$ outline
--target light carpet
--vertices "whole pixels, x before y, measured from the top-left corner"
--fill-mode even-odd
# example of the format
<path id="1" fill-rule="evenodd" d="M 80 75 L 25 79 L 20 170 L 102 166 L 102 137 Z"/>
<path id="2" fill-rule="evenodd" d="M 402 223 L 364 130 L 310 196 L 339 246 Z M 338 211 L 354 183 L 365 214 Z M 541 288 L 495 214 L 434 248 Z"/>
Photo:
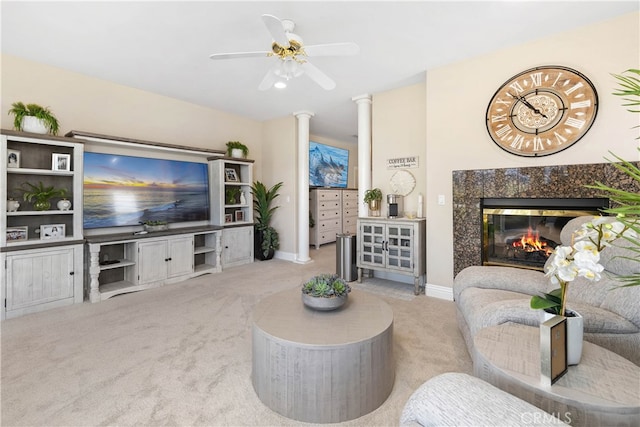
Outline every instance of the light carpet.
<path id="1" fill-rule="evenodd" d="M 255 263 L 196 278 L 177 284 L 116 297 L 96 304 L 84 303 L 4 321 L 1 326 L 1 426 L 148 426 L 299 425 L 303 423 L 288 419 L 270 410 L 257 397 L 251 385 L 251 313 L 257 302 L 267 295 L 298 286 L 312 275 L 335 271 L 335 245 L 326 245 L 311 253 L 314 262 L 302 265 L 276 260 Z M 454 303 L 421 295 L 409 298 L 406 292 L 404 298 L 381 296 L 394 311 L 394 353 L 397 367 L 394 389 L 383 405 L 371 413 L 341 424 L 349 426 L 397 426 L 403 406 L 413 391 L 429 378 L 444 372 L 472 372 L 471 361 L 456 323 Z M 366 289 L 367 280 L 353 288 L 355 292 Z M 402 284 L 410 293 L 413 286 Z"/>

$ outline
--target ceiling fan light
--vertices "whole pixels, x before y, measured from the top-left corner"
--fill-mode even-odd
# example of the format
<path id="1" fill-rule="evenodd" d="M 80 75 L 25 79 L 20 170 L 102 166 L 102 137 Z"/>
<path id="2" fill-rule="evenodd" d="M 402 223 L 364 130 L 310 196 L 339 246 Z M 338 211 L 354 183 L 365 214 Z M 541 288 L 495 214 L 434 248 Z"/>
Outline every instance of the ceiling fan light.
<path id="1" fill-rule="evenodd" d="M 287 87 L 287 86 L 286 82 L 282 80 L 277 80 L 279 81 L 275 82 L 274 87 L 277 89 L 283 89 Z"/>

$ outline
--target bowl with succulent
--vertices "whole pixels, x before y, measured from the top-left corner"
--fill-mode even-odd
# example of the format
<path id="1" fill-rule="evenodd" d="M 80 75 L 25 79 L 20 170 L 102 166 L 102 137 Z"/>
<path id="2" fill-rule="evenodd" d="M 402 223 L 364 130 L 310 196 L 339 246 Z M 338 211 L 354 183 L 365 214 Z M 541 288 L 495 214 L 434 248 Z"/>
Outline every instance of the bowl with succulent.
<path id="1" fill-rule="evenodd" d="M 335 310 L 343 306 L 347 301 L 348 295 L 351 291 L 351 287 L 341 278 L 337 275 L 333 274 L 321 274 L 311 278 L 302 285 L 302 301 L 304 305 L 312 309 L 322 311 L 328 311 Z"/>

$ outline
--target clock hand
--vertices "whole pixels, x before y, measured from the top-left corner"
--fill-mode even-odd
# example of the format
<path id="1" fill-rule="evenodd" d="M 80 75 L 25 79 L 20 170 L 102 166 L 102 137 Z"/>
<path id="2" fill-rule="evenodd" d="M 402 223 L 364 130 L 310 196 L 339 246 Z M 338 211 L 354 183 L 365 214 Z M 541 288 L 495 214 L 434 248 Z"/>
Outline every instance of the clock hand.
<path id="1" fill-rule="evenodd" d="M 536 108 L 530 103 L 524 97 L 515 95 L 508 93 L 511 96 L 515 99 L 519 100 L 520 101 L 526 106 L 531 109 L 534 113 L 538 114 L 545 118 L 549 118 L 544 114 L 540 111 L 540 110 Z"/>

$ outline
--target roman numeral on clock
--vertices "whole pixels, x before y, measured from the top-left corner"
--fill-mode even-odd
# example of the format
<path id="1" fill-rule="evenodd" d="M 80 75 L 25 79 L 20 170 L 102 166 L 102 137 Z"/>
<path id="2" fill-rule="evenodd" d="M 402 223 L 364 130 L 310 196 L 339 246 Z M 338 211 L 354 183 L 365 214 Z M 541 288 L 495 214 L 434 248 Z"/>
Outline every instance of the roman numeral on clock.
<path id="1" fill-rule="evenodd" d="M 585 124 L 585 120 L 581 120 L 571 117 L 569 117 L 565 122 L 566 125 L 577 129 L 581 129 L 584 125 Z"/>

